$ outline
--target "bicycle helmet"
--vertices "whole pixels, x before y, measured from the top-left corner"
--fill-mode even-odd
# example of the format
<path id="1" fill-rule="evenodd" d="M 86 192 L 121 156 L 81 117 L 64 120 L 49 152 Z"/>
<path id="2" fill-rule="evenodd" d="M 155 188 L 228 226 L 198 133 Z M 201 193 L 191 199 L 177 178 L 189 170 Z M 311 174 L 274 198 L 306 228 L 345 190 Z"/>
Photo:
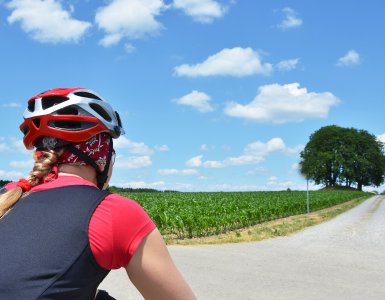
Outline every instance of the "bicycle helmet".
<path id="1" fill-rule="evenodd" d="M 43 137 L 49 137 L 64 141 L 76 143 L 85 141 L 99 133 L 106 132 L 110 134 L 112 138 L 117 138 L 124 133 L 119 115 L 108 103 L 93 91 L 88 89 L 76 87 L 77 88 L 57 88 L 49 90 L 32 97 L 28 101 L 28 106 L 23 115 L 25 121 L 19 126 L 24 135 L 23 142 L 27 149 L 38 148 L 48 148 L 41 144 Z"/>
<path id="2" fill-rule="evenodd" d="M 76 87 L 77 88 L 57 88 L 49 90 L 32 97 L 28 101 L 28 106 L 23 115 L 25 121 L 19 126 L 24 135 L 23 142 L 27 149 L 31 149 L 34 147 L 39 150 L 56 149 L 54 148 L 63 147 L 94 168 L 96 172 L 97 185 L 101 190 L 108 178 L 108 172 L 112 157 L 113 149 L 113 144 L 112 139 L 117 138 L 124 133 L 121 121 L 118 113 L 103 99 L 93 91 L 88 89 Z M 97 135 L 102 133 L 108 133 L 111 137 L 109 145 L 109 149 L 105 167 L 102 172 L 93 159 L 85 153 L 76 148 L 72 143 L 79 143 L 87 141 Z"/>

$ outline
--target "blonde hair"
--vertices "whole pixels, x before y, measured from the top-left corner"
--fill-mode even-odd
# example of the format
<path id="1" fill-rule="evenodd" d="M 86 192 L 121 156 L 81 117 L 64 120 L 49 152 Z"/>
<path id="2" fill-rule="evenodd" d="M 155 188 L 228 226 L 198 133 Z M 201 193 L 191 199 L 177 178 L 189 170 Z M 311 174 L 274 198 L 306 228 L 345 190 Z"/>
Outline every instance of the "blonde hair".
<path id="1" fill-rule="evenodd" d="M 38 156 L 34 151 L 33 158 L 35 161 L 32 171 L 29 174 L 26 179 L 29 183 L 31 187 L 37 185 L 43 181 L 52 170 L 53 166 L 56 164 L 61 153 L 53 150 L 49 150 L 45 151 L 40 151 Z M 0 218 L 4 216 L 23 195 L 23 191 L 20 186 L 16 186 L 16 187 L 6 192 L 0 196 Z"/>

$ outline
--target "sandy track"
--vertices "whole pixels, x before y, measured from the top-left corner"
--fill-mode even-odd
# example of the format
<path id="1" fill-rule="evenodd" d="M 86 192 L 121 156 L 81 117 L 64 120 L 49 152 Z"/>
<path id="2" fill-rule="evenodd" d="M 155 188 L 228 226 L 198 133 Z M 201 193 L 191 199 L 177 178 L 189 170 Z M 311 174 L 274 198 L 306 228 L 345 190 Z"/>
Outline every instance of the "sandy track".
<path id="1" fill-rule="evenodd" d="M 307 229 L 295 235 L 258 242 L 235 244 L 200 246 L 169 246 L 169 250 L 176 263 L 194 290 L 199 299 L 347 299 L 351 300 L 358 299 L 385 300 L 385 196 L 374 196 L 360 205 L 328 222 Z M 143 299 L 129 282 L 124 271 L 113 271 L 100 286 L 118 299 Z"/>

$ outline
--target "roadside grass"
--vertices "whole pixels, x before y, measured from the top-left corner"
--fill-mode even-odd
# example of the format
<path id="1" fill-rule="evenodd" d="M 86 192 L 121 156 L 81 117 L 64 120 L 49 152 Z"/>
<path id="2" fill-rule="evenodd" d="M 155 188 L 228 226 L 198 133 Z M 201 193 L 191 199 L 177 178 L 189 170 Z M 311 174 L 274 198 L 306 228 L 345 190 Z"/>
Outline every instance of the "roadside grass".
<path id="1" fill-rule="evenodd" d="M 369 197 L 361 197 L 335 206 L 306 214 L 296 215 L 259 224 L 246 228 L 218 235 L 199 238 L 185 239 L 178 239 L 168 236 L 164 237 L 167 244 L 171 245 L 175 244 L 182 245 L 217 244 L 232 243 L 259 241 L 272 238 L 279 236 L 287 236 L 305 229 L 305 228 L 322 223 L 331 219 L 342 213 L 351 209 L 365 201 Z"/>

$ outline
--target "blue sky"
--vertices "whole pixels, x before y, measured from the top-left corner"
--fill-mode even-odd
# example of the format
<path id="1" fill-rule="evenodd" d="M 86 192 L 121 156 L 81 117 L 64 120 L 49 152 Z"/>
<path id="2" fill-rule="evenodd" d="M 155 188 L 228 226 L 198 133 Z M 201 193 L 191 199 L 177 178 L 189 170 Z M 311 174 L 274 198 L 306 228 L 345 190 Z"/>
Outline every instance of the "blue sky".
<path id="1" fill-rule="evenodd" d="M 313 132 L 330 124 L 367 130 L 385 142 L 384 112 L 385 78 L 384 1 L 316 1 L 176 0 L 172 1 L 148 0 L 73 1 L 55 0 L 0 0 L 0 107 L 2 129 L 0 136 L 0 178 L 15 179 L 27 175 L 32 165 L 31 154 L 23 149 L 18 125 L 22 122 L 22 113 L 29 97 L 50 88 L 79 86 L 95 90 L 112 104 L 121 114 L 126 134 L 115 143 L 118 154 L 111 184 L 124 187 L 145 187 L 186 191 L 227 191 L 305 189 L 307 184 L 298 173 L 299 154 Z"/>

